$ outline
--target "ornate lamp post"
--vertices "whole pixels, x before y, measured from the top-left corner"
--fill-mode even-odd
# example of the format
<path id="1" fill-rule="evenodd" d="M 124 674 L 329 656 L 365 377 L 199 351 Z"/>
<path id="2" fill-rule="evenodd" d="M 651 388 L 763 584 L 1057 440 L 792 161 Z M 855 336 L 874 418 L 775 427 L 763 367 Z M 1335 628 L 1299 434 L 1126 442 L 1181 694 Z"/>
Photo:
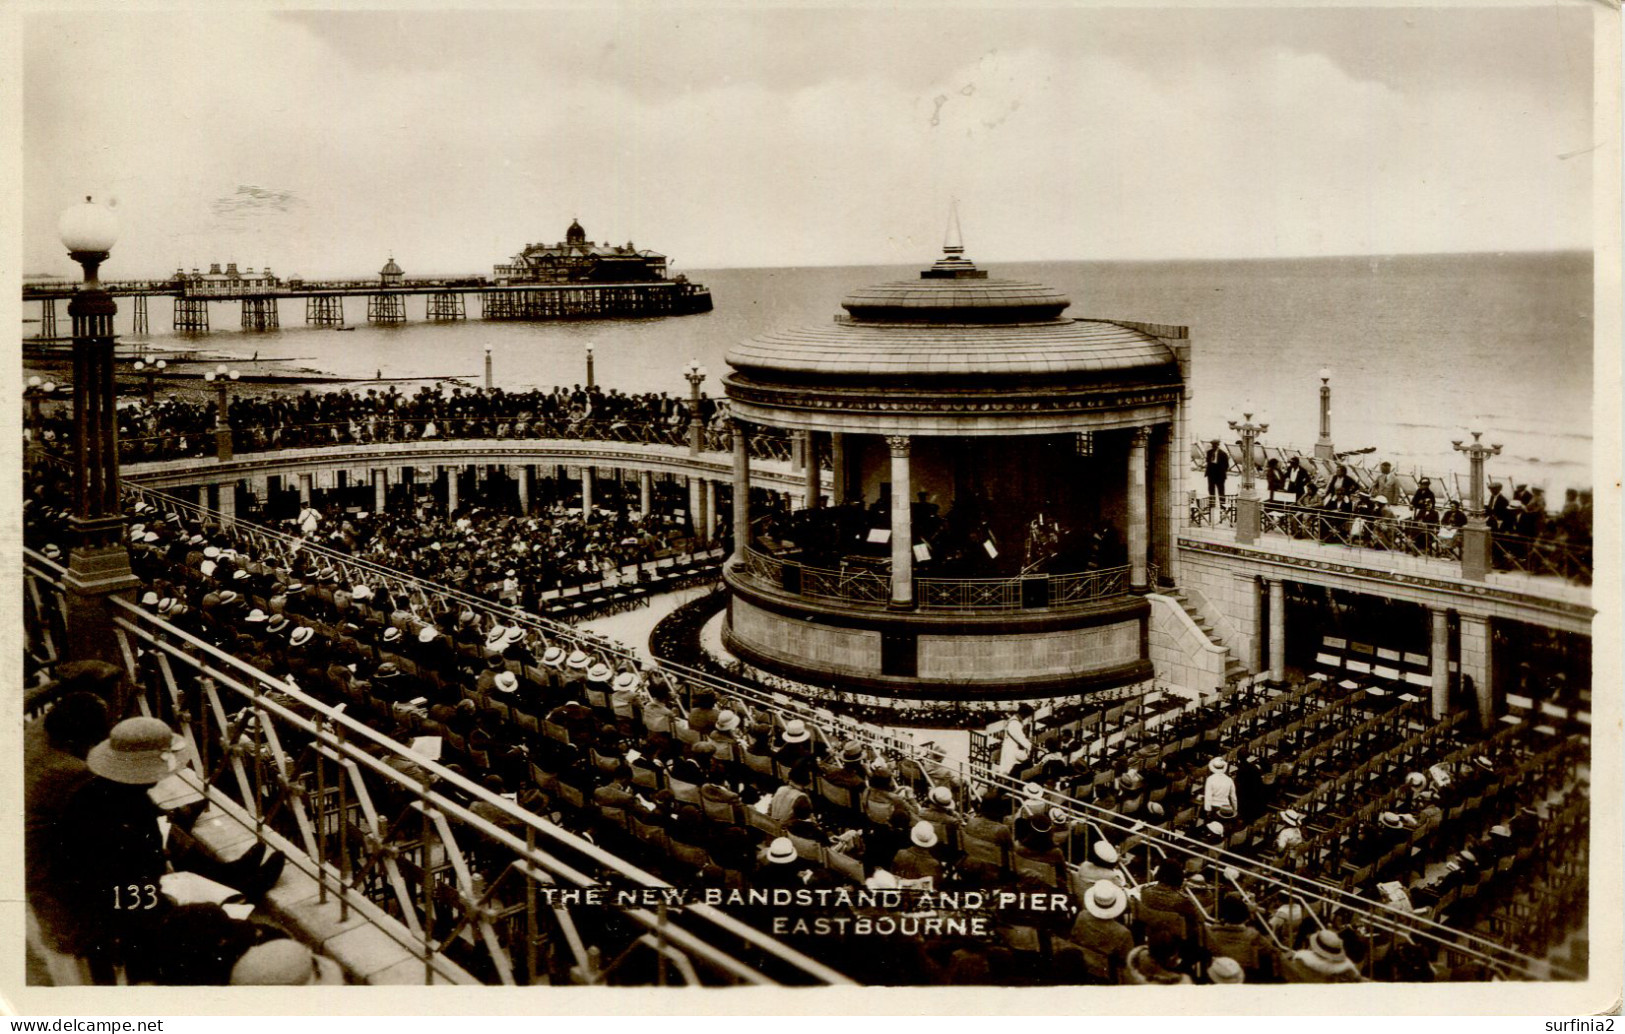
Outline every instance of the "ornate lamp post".
<path id="1" fill-rule="evenodd" d="M 585 382 L 587 390 L 592 390 L 595 385 L 594 358 L 594 345 L 589 341 L 585 346 L 586 376 Z"/>
<path id="2" fill-rule="evenodd" d="M 703 422 L 700 405 L 701 399 L 701 386 L 708 375 L 706 368 L 698 363 L 698 359 L 691 359 L 690 364 L 686 367 L 684 375 L 691 387 L 690 454 L 697 455 L 702 451 L 703 439 Z"/>
<path id="3" fill-rule="evenodd" d="M 1460 440 L 1453 441 L 1453 448 L 1468 455 L 1470 468 L 1468 523 L 1462 530 L 1462 563 L 1463 577 L 1483 581 L 1490 567 L 1490 535 L 1485 510 L 1484 487 L 1484 462 L 1490 456 L 1501 454 L 1501 444 L 1484 445 L 1479 441 L 1483 432 L 1473 431 L 1471 444 L 1465 444 Z"/>
<path id="4" fill-rule="evenodd" d="M 120 665 L 120 652 L 113 629 L 110 596 L 127 595 L 137 586 L 124 537 L 125 524 L 119 505 L 113 320 L 117 310 L 112 297 L 99 286 L 98 271 L 117 239 L 118 225 L 111 212 L 87 199 L 64 212 L 58 224 L 60 239 L 84 273 L 84 285 L 69 302 L 73 342 L 74 482 L 74 514 L 70 521 L 73 541 L 65 581 L 67 592 L 67 659 L 97 659 Z"/>
<path id="5" fill-rule="evenodd" d="M 1241 482 L 1236 505 L 1236 538 L 1239 543 L 1256 542 L 1260 532 L 1261 519 L 1259 499 L 1254 480 L 1253 448 L 1257 438 L 1268 431 L 1270 425 L 1261 414 L 1255 419 L 1255 405 L 1244 403 L 1240 419 L 1230 419 L 1227 425 L 1241 436 Z"/>
<path id="6" fill-rule="evenodd" d="M 215 428 L 217 443 L 217 456 L 220 461 L 229 461 L 233 456 L 232 432 L 228 419 L 228 385 L 241 377 L 239 371 L 229 368 L 224 364 L 219 364 L 215 370 L 204 375 L 207 381 L 215 384 L 218 390 L 217 413 Z"/>
<path id="7" fill-rule="evenodd" d="M 37 439 L 42 421 L 41 407 L 43 400 L 55 394 L 57 386 L 53 381 L 43 381 L 37 375 L 28 378 L 24 394 L 29 403 L 29 429 Z"/>
<path id="8" fill-rule="evenodd" d="M 1334 459 L 1335 453 L 1331 437 L 1330 407 L 1331 403 L 1331 390 L 1329 386 L 1331 371 L 1326 368 L 1321 368 L 1318 375 L 1321 381 L 1320 394 L 1320 433 L 1314 448 L 1314 456 L 1316 460 L 1330 461 Z"/>
<path id="9" fill-rule="evenodd" d="M 145 377 L 146 400 L 149 407 L 153 406 L 155 402 L 155 379 L 156 375 L 167 368 L 166 360 L 159 359 L 154 362 L 148 362 L 144 360 L 137 360 L 134 365 L 134 369 L 139 373 L 144 373 Z"/>
<path id="10" fill-rule="evenodd" d="M 484 346 L 484 391 L 491 392 L 493 385 L 492 347 L 489 343 Z"/>

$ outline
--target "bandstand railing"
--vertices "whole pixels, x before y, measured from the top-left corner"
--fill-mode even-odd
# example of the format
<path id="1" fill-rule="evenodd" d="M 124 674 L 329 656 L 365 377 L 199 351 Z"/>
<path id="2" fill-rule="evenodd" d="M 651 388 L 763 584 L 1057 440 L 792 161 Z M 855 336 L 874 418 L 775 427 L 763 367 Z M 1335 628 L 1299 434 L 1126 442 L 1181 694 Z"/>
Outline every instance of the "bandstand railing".
<path id="1" fill-rule="evenodd" d="M 1130 592 L 1130 568 L 1125 565 L 1065 574 L 1042 574 L 990 579 L 916 578 L 914 582 L 916 608 L 922 611 L 1003 612 L 1082 605 Z M 805 565 L 788 556 L 776 556 L 749 548 L 735 572 L 771 587 L 805 597 L 884 607 L 890 599 L 890 584 L 887 575 L 866 564 L 852 563 L 833 568 Z"/>

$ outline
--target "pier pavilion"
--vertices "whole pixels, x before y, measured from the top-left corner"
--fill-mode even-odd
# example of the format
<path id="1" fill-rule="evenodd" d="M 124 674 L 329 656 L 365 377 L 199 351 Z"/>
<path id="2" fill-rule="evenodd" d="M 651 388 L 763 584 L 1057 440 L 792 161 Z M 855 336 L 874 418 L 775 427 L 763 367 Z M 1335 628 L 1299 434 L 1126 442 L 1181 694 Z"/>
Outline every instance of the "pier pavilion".
<path id="1" fill-rule="evenodd" d="M 991 278 L 954 245 L 916 280 L 880 284 L 850 293 L 833 323 L 767 334 L 734 348 L 725 385 L 736 422 L 791 430 L 805 451 L 806 507 L 793 515 L 759 513 L 750 508 L 750 454 L 736 446 L 734 503 L 735 551 L 724 572 L 731 595 L 723 642 L 746 661 L 788 676 L 895 697 L 1030 699 L 1116 688 L 1151 679 L 1146 593 L 1171 556 L 1170 501 L 1180 497 L 1183 418 L 1189 350 L 1185 327 L 1066 317 L 1069 298 L 1041 284 Z"/>

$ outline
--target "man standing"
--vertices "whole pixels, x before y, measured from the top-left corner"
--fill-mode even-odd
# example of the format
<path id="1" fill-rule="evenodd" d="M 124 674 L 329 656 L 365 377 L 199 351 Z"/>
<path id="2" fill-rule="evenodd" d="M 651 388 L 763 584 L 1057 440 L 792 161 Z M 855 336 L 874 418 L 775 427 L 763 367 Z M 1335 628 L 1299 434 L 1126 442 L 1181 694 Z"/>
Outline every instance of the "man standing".
<path id="1" fill-rule="evenodd" d="M 1381 497 L 1389 504 L 1397 503 L 1404 498 L 1398 477 L 1393 472 L 1391 462 L 1385 461 L 1380 464 L 1379 472 L 1372 485 L 1369 493 L 1374 497 Z"/>
<path id="2" fill-rule="evenodd" d="M 1203 811 L 1210 815 L 1228 807 L 1233 815 L 1237 810 L 1236 784 L 1228 773 L 1229 763 L 1221 757 L 1214 757 L 1209 764 L 1210 773 L 1205 780 L 1203 792 Z"/>
<path id="3" fill-rule="evenodd" d="M 1210 510 L 1225 493 L 1225 485 L 1230 466 L 1230 457 L 1218 439 L 1212 439 L 1204 458 L 1204 465 L 1208 490 Z"/>
<path id="4" fill-rule="evenodd" d="M 1009 775 L 1031 755 L 1030 725 L 1035 711 L 1030 704 L 1023 703 L 1018 706 L 1017 714 L 1007 719 L 997 760 L 997 767 L 1000 773 Z"/>

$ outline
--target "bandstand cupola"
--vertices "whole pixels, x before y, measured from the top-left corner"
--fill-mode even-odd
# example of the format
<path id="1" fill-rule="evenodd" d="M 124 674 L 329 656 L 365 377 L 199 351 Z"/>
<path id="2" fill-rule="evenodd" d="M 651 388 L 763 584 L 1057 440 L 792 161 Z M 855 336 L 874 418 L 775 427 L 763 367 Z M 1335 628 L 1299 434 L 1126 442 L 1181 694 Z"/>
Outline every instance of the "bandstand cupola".
<path id="1" fill-rule="evenodd" d="M 993 278 L 965 256 L 954 220 L 942 257 L 914 278 L 856 289 L 830 323 L 771 332 L 734 347 L 724 383 L 735 422 L 734 553 L 724 571 L 731 595 L 723 643 L 747 662 L 806 682 L 912 699 L 1027 699 L 1085 694 L 1150 678 L 1145 594 L 1171 558 L 1170 505 L 1177 496 L 1188 341 L 1184 327 L 1068 317 L 1069 297 L 1041 283 Z M 803 442 L 805 491 L 789 506 L 746 492 L 750 462 L 744 431 L 752 424 L 788 430 Z"/>

